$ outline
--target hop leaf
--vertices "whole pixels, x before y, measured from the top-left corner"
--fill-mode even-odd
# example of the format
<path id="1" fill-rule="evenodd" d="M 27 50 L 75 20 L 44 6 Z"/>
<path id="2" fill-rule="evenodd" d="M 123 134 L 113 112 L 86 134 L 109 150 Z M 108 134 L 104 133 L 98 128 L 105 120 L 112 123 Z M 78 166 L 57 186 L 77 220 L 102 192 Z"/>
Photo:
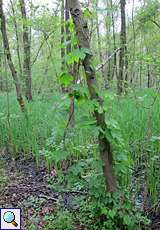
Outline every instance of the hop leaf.
<path id="1" fill-rule="evenodd" d="M 64 72 L 60 75 L 60 83 L 66 87 L 70 86 L 74 79 L 74 78 L 71 74 Z"/>

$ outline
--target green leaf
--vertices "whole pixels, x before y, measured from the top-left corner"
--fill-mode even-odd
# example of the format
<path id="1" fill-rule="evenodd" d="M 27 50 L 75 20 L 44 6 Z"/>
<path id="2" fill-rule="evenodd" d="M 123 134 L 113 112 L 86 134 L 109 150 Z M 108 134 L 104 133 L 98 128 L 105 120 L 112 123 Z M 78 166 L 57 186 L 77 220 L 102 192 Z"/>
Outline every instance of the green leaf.
<path id="1" fill-rule="evenodd" d="M 72 19 L 70 19 L 69 22 L 69 31 L 72 33 L 76 32 L 75 31 L 75 27 L 74 23 Z"/>
<path id="2" fill-rule="evenodd" d="M 132 224 L 132 220 L 130 216 L 129 215 L 125 215 L 124 217 L 124 221 L 125 225 L 130 226 Z"/>
<path id="3" fill-rule="evenodd" d="M 101 214 L 108 215 L 108 211 L 107 208 L 103 207 L 102 206 L 101 213 Z"/>
<path id="4" fill-rule="evenodd" d="M 116 95 L 115 94 L 107 93 L 109 92 L 105 93 L 104 97 L 106 97 L 104 98 L 110 101 L 113 101 L 115 99 Z"/>
<path id="5" fill-rule="evenodd" d="M 86 48 L 82 48 L 80 49 L 81 51 L 82 52 L 86 54 L 90 54 L 91 55 L 92 54 L 90 49 Z"/>
<path id="6" fill-rule="evenodd" d="M 72 83 L 74 79 L 74 78 L 71 74 L 64 72 L 60 75 L 60 83 L 66 87 L 70 86 Z"/>
<path id="7" fill-rule="evenodd" d="M 105 130 L 105 135 L 108 141 L 109 140 L 111 142 L 113 142 L 114 141 L 111 130 L 108 128 Z"/>
<path id="8" fill-rule="evenodd" d="M 92 18 L 92 14 L 90 10 L 87 8 L 86 8 L 83 13 L 84 17 L 88 19 L 91 19 Z"/>
<path id="9" fill-rule="evenodd" d="M 68 65 L 73 65 L 71 64 L 77 63 L 81 60 L 85 60 L 83 59 L 87 56 L 85 55 L 90 53 L 90 50 L 85 48 L 81 48 L 83 49 L 75 49 L 70 53 L 67 55 L 66 54 L 66 58 L 65 58 L 67 62 Z"/>
<path id="10" fill-rule="evenodd" d="M 114 209 L 110 210 L 109 209 L 108 215 L 113 219 L 114 218 L 116 214 L 116 210 Z"/>
<path id="11" fill-rule="evenodd" d="M 104 112 L 104 110 L 102 106 L 99 106 L 98 110 L 99 114 L 103 114 Z"/>

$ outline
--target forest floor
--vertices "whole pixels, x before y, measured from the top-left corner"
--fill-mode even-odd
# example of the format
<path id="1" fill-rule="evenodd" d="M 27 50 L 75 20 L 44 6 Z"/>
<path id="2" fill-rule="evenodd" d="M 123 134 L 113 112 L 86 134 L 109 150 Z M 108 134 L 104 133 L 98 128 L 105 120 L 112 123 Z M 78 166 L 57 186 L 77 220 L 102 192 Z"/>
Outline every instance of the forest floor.
<path id="1" fill-rule="evenodd" d="M 78 193 L 61 192 L 57 192 L 50 186 L 48 182 L 48 178 L 56 176 L 56 172 L 53 170 L 50 175 L 44 163 L 38 167 L 34 158 L 33 157 L 27 158 L 19 158 L 14 161 L 9 157 L 3 156 L 0 154 L 1 175 L 4 175 L 1 177 L 0 196 L 0 207 L 11 208 L 21 208 L 22 212 L 22 229 L 29 230 L 36 230 L 51 229 L 53 228 L 45 228 L 49 220 L 45 217 L 52 215 L 57 212 L 59 204 L 62 202 L 66 209 L 70 209 L 71 200 L 73 199 L 73 196 L 78 196 Z M 160 209 L 159 205 L 148 210 L 148 216 L 151 220 L 152 224 L 149 229 L 159 229 L 160 219 L 159 210 Z M 78 222 L 74 229 L 81 230 L 86 229 L 84 225 Z M 4 165 L 7 166 L 5 169 Z"/>
<path id="2" fill-rule="evenodd" d="M 67 192 L 56 192 L 49 186 L 48 179 L 50 176 L 47 169 L 44 165 L 37 167 L 36 161 L 31 157 L 27 159 L 23 158 L 15 159 L 17 160 L 13 162 L 10 158 L 0 156 L 1 165 L 7 165 L 7 168 L 1 167 L 1 176 L 3 173 L 3 177 L 1 182 L 0 191 L 0 207 L 9 208 L 21 208 L 22 212 L 22 229 L 29 230 L 38 229 L 40 230 L 45 229 L 45 225 L 47 224 L 47 215 L 54 214 L 57 210 L 57 208 L 60 202 L 63 202 L 67 209 L 68 202 L 75 194 L 70 194 Z M 77 230 L 81 230 L 85 229 L 82 225 L 78 223 L 76 227 Z M 52 172 L 52 177 L 54 177 L 54 172 Z"/>

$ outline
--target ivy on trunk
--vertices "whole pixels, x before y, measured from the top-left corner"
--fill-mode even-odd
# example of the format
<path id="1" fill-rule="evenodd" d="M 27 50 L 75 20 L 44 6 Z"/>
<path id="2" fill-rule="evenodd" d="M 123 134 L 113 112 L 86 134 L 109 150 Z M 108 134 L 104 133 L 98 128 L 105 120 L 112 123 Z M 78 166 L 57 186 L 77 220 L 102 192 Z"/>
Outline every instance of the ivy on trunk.
<path id="1" fill-rule="evenodd" d="M 92 55 L 90 50 L 90 46 L 89 31 L 87 23 L 83 15 L 83 13 L 80 4 L 78 0 L 69 0 L 70 13 L 74 22 L 77 35 L 80 49 L 85 49 L 86 51 L 86 55 L 83 61 L 83 64 L 87 80 L 88 89 L 90 94 L 91 100 L 96 100 L 99 104 L 100 107 L 103 107 L 103 101 L 101 97 L 99 96 L 98 91 L 96 80 L 96 73 L 92 66 L 91 61 L 92 63 Z M 103 170 L 106 183 L 106 187 L 109 192 L 113 192 L 116 191 L 117 187 L 117 183 L 113 168 L 113 154 L 111 149 L 111 145 L 105 134 L 105 133 L 107 129 L 107 125 L 105 121 L 105 114 L 104 109 L 102 113 L 100 112 L 95 108 L 94 115 L 96 119 L 97 123 L 101 130 L 98 137 L 101 158 L 104 164 L 104 166 Z"/>

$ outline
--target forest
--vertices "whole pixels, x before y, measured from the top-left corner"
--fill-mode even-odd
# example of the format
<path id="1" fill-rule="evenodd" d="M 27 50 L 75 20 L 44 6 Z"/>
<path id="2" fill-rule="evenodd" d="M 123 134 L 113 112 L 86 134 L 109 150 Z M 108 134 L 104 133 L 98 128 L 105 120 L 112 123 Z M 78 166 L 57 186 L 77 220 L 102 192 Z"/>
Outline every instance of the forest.
<path id="1" fill-rule="evenodd" d="M 6 0 L 0 0 L 0 209 L 21 208 L 21 227 L 15 222 L 16 218 L 8 222 L 4 219 L 9 229 L 40 230 L 160 230 L 160 224 L 160 0 Z M 4 230 L 1 222 L 0 229 Z"/>

